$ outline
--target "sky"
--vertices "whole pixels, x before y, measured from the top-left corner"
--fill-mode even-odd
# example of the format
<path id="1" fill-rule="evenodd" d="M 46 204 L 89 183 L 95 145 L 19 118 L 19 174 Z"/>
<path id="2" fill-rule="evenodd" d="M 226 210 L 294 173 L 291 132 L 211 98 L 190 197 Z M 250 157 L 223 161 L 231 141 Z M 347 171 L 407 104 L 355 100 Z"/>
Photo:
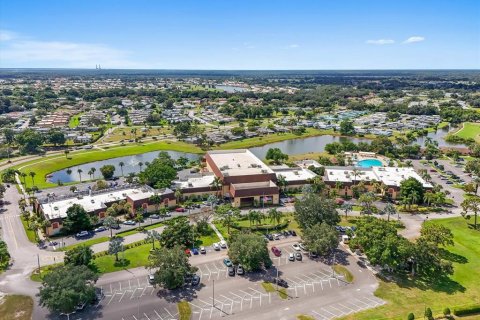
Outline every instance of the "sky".
<path id="1" fill-rule="evenodd" d="M 104 69 L 166 69 L 279 70 L 372 69 L 480 69 L 480 1 L 474 0 L 292 0 L 183 0 L 179 1 L 125 0 L 14 0 L 0 0 L 0 68 L 94 68 L 97 63 Z"/>

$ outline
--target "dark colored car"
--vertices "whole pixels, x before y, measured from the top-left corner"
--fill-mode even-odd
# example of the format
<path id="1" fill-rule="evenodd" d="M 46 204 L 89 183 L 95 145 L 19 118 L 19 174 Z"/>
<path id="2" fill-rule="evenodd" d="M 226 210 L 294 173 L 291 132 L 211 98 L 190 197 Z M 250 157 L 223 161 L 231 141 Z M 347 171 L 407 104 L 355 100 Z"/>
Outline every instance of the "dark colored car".
<path id="1" fill-rule="evenodd" d="M 289 233 L 293 236 L 297 236 L 296 232 L 294 230 L 290 230 Z"/>
<path id="2" fill-rule="evenodd" d="M 302 255 L 300 252 L 296 252 L 295 255 L 295 259 L 298 261 L 302 261 L 303 256 Z"/>
<path id="3" fill-rule="evenodd" d="M 198 255 L 199 254 L 199 250 L 197 248 L 193 248 L 192 251 L 192 252 L 194 255 Z"/>
<path id="4" fill-rule="evenodd" d="M 268 240 L 273 241 L 274 239 L 273 235 L 269 234 L 266 234 L 266 238 L 267 236 Z"/>
<path id="5" fill-rule="evenodd" d="M 285 288 L 288 288 L 288 283 L 284 279 L 278 278 L 274 278 L 273 283 Z"/>
<path id="6" fill-rule="evenodd" d="M 194 286 L 196 286 L 200 284 L 200 277 L 198 275 L 194 274 L 192 277 L 191 281 L 191 285 Z"/>
<path id="7" fill-rule="evenodd" d="M 235 268 L 233 266 L 229 266 L 228 269 L 228 275 L 230 276 L 234 276 L 235 274 Z"/>

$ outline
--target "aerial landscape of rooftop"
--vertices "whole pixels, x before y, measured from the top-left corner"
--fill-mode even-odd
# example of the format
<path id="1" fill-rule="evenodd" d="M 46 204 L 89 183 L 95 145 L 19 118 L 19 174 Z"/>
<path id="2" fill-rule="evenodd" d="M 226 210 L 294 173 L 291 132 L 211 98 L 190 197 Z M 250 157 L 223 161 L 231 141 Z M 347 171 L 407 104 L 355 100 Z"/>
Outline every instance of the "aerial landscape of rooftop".
<path id="1" fill-rule="evenodd" d="M 0 1 L 0 320 L 60 319 L 165 320 L 253 319 L 262 320 L 480 319 L 480 1 L 283 0 L 195 1 L 102 0 L 42 1 Z"/>

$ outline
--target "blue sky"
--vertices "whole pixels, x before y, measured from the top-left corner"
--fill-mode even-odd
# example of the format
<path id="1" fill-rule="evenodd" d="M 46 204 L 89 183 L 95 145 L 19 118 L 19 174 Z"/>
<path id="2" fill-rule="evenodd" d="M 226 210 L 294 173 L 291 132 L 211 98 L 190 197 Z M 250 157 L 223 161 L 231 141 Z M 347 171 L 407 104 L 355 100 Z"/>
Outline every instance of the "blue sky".
<path id="1" fill-rule="evenodd" d="M 0 0 L 0 67 L 94 68 L 99 62 L 104 68 L 203 69 L 413 69 L 480 68 L 480 1 L 472 0 L 443 1 L 439 0 L 338 0 L 332 1 L 320 0 L 222 1 L 188 0 L 176 1 L 124 0 L 12 1 Z"/>

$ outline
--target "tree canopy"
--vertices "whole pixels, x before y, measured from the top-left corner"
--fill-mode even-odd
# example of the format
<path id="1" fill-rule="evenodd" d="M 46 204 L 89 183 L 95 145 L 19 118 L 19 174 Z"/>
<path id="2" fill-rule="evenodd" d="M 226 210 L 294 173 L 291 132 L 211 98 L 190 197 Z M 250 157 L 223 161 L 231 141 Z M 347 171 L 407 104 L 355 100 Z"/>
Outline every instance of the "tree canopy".
<path id="1" fill-rule="evenodd" d="M 105 179 L 107 180 L 112 178 L 114 175 L 115 170 L 115 166 L 113 165 L 105 165 L 100 168 L 100 172 L 101 172 L 104 178 Z"/>
<path id="2" fill-rule="evenodd" d="M 302 239 L 305 245 L 310 252 L 314 252 L 320 255 L 327 255 L 337 247 L 339 242 L 338 234 L 334 227 L 327 224 L 324 222 L 322 223 L 318 223 L 314 225 L 303 230 Z"/>
<path id="3" fill-rule="evenodd" d="M 88 230 L 92 230 L 92 224 L 89 216 L 85 209 L 81 205 L 77 204 L 73 204 L 72 206 L 67 209 L 67 217 L 63 221 L 63 227 L 66 233 L 75 233 L 81 231 Z"/>
<path id="4" fill-rule="evenodd" d="M 306 192 L 303 197 L 295 202 L 295 217 L 302 229 L 308 228 L 320 223 L 324 222 L 329 225 L 335 225 L 340 222 L 340 217 L 336 209 L 335 201 L 318 195 L 312 192 Z"/>
<path id="5" fill-rule="evenodd" d="M 258 270 L 264 267 L 270 267 L 272 264 L 269 254 L 266 242 L 262 236 L 251 233 L 243 233 L 232 236 L 229 246 L 228 255 L 234 264 L 241 264 L 246 271 L 251 271 Z"/>
<path id="6" fill-rule="evenodd" d="M 66 251 L 64 261 L 65 265 L 73 265 L 78 266 L 82 265 L 86 266 L 90 265 L 91 262 L 93 258 L 93 251 L 89 246 L 83 245 L 79 245 L 81 246 L 74 247 L 73 249 Z"/>
<path id="7" fill-rule="evenodd" d="M 279 164 L 287 160 L 288 160 L 288 155 L 283 153 L 279 148 L 271 148 L 267 151 L 266 158 L 267 160 L 271 160 L 273 163 L 278 164 Z"/>
<path id="8" fill-rule="evenodd" d="M 161 152 L 158 158 L 154 159 L 139 175 L 140 181 L 149 185 L 156 188 L 163 188 L 170 187 L 171 183 L 176 177 L 177 173 L 174 167 L 175 163 L 171 158 L 166 152 Z"/>
<path id="9" fill-rule="evenodd" d="M 166 227 L 161 234 L 160 239 L 162 245 L 167 248 L 172 248 L 175 246 L 185 247 L 193 244 L 193 228 L 190 224 L 187 218 L 182 216 L 170 220 L 166 222 L 167 226 Z"/>

